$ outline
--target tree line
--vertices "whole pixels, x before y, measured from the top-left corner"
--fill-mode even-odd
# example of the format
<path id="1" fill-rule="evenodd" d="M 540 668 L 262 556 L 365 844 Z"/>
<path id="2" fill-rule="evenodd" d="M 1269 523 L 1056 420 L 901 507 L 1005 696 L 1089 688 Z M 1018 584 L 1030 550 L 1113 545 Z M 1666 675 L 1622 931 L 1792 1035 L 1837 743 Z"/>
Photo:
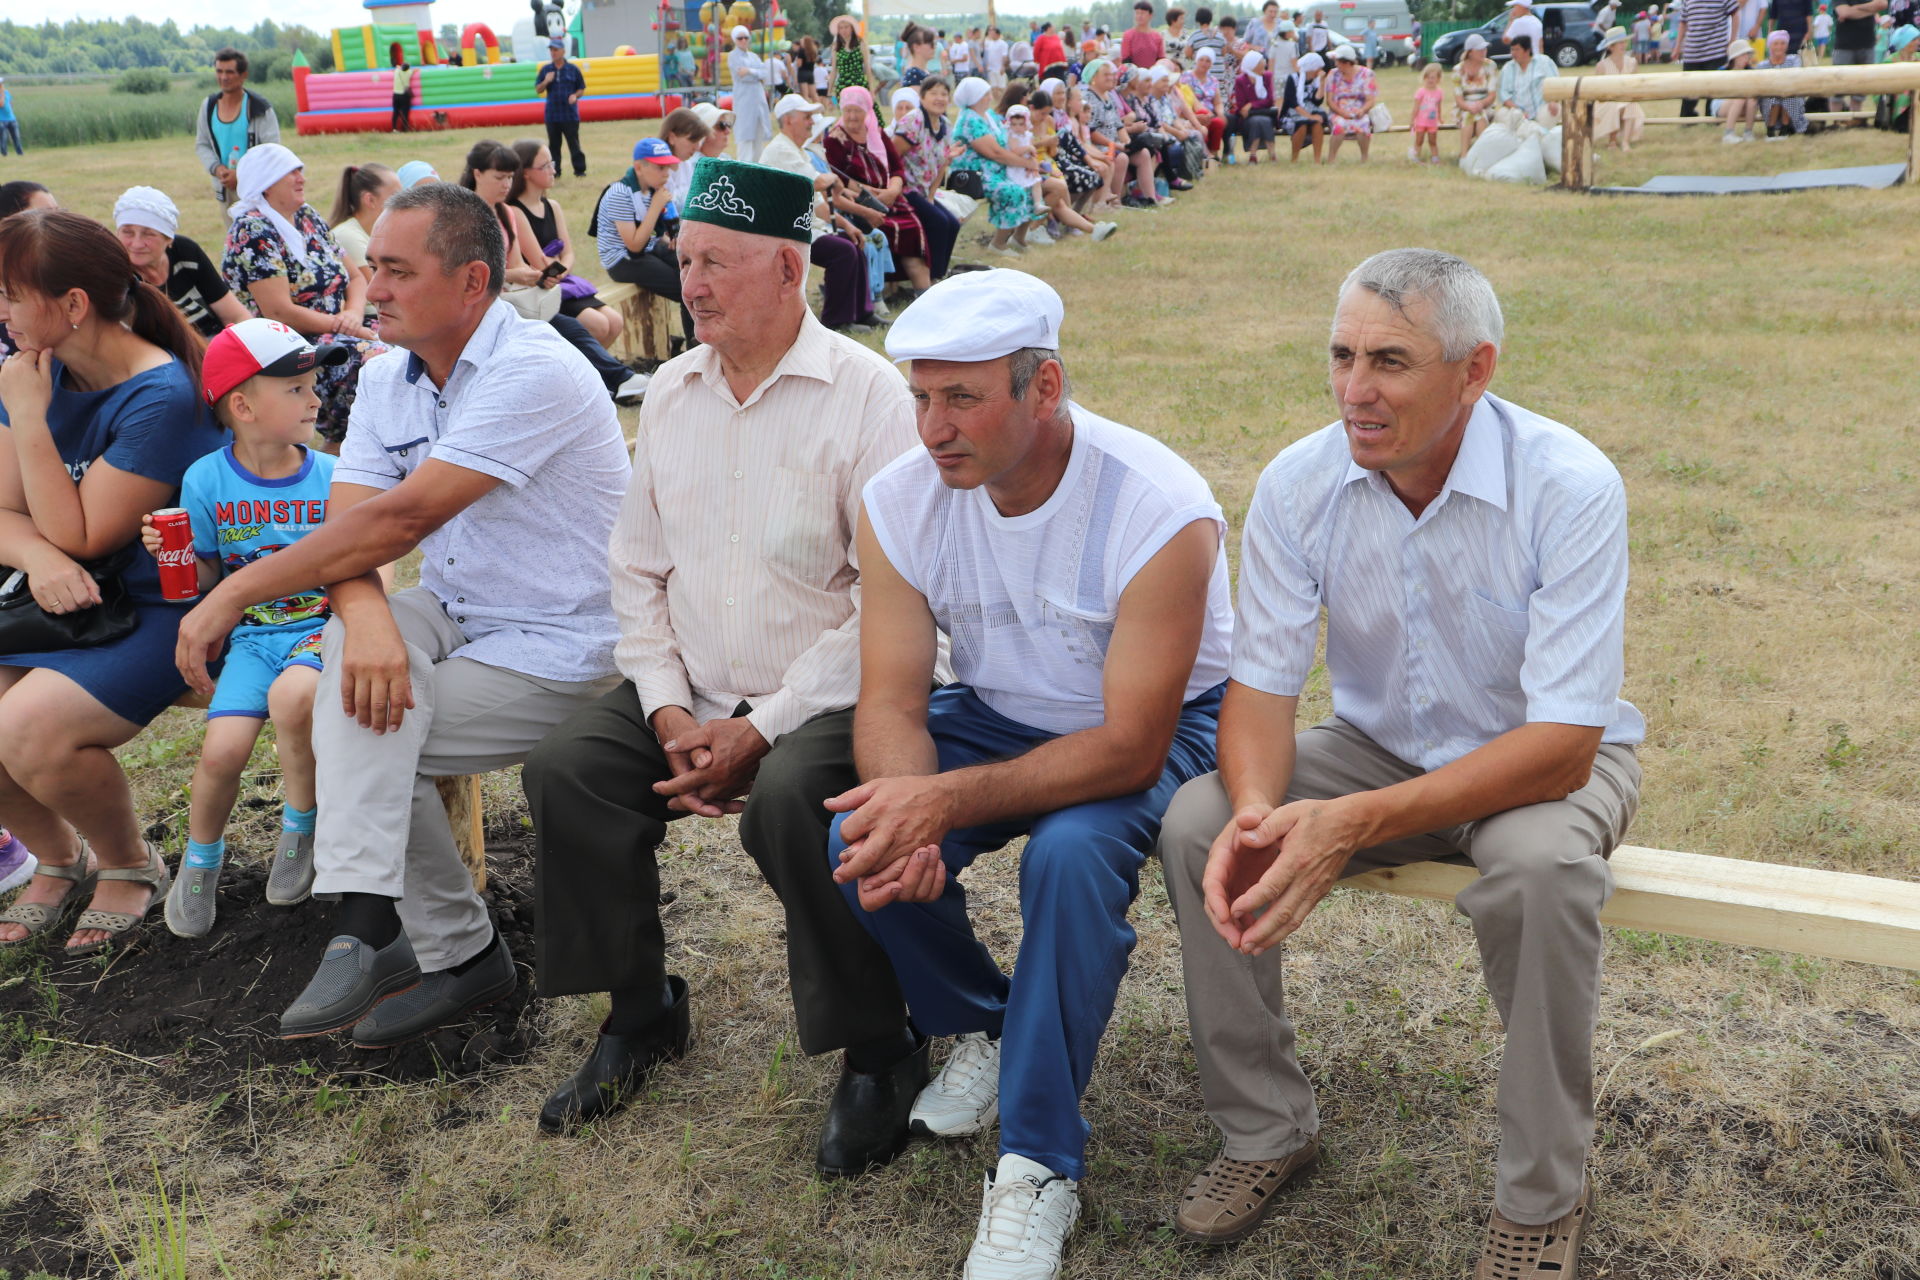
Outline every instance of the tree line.
<path id="1" fill-rule="evenodd" d="M 134 17 L 123 19 L 48 21 L 36 25 L 0 20 L 0 75 L 12 77 L 62 77 L 150 69 L 171 73 L 203 71 L 210 67 L 213 53 L 226 46 L 244 51 L 253 63 L 253 80 L 288 79 L 293 52 L 301 51 L 317 72 L 332 69 L 331 38 L 302 26 L 262 21 L 249 30 L 200 25 L 183 32 L 173 19 L 158 24 Z"/>

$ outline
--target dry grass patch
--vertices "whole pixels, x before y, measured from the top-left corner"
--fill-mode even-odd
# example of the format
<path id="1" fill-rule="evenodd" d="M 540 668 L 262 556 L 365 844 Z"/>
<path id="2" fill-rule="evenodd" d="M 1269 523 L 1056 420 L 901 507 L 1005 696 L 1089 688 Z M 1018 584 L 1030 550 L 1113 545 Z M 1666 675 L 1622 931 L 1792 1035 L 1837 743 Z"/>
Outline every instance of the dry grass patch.
<path id="1" fill-rule="evenodd" d="M 1413 243 L 1457 250 L 1490 272 L 1506 304 L 1510 338 L 1495 390 L 1586 432 L 1615 458 L 1629 484 L 1634 554 L 1627 691 L 1651 722 L 1636 843 L 1913 878 L 1919 761 L 1913 712 L 1920 647 L 1914 344 L 1920 333 L 1912 190 L 1701 200 L 1572 198 L 1407 166 L 1389 141 L 1368 167 L 1233 169 L 1166 212 L 1128 214 L 1115 241 L 1034 250 L 1025 262 L 1067 297 L 1066 354 L 1087 405 L 1171 441 L 1210 477 L 1236 528 L 1263 462 L 1330 418 L 1322 343 L 1339 279 L 1368 252 Z M 693 984 L 695 1050 L 655 1078 L 645 1103 L 573 1141 L 537 1139 L 531 1113 L 581 1055 L 603 1011 L 595 999 L 535 1002 L 510 1025 L 474 1024 L 529 1048 L 400 1078 L 377 1057 L 210 1066 L 190 1048 L 137 1060 L 53 1043 L 100 977 L 33 956 L 0 956 L 0 1267 L 98 1275 L 141 1225 L 109 1191 L 162 1181 L 186 1201 L 190 1274 L 289 1277 L 817 1278 L 952 1276 L 965 1252 L 991 1141 L 916 1147 L 891 1170 L 848 1186 L 817 1183 L 808 1162 L 833 1066 L 795 1056 L 777 909 L 725 823 L 686 822 L 663 849 L 674 967 Z M 1913 1280 L 1920 1275 L 1920 984 L 1913 975 L 1652 935 L 1611 934 L 1596 1063 L 1608 1080 L 1593 1168 L 1603 1198 L 1587 1266 L 1613 1280 Z M 1321 1092 L 1329 1164 L 1255 1239 L 1216 1255 L 1176 1246 L 1163 1226 L 1182 1180 L 1214 1150 L 1192 1074 L 1172 916 L 1152 867 L 1134 916 L 1141 939 L 1089 1098 L 1094 1164 L 1068 1275 L 1422 1280 L 1465 1274 L 1490 1189 L 1499 1035 L 1466 923 L 1441 907 L 1341 891 L 1303 929 L 1288 963 L 1304 1058 Z M 1601 180 L 1892 160 L 1895 140 L 1864 132 L 1772 147 L 1719 148 L 1710 129 L 1662 129 L 1630 157 L 1601 156 Z M 216 244 L 214 209 L 185 145 L 63 150 L 49 181 L 69 206 L 100 216 L 126 184 L 157 179 L 182 205 L 187 233 Z M 175 712 L 123 752 L 157 833 L 178 845 L 198 725 Z M 430 158 L 448 173 L 475 134 L 298 139 L 317 192 L 342 160 Z M 525 809 L 510 773 L 486 787 L 501 892 L 525 885 Z M 1018 933 L 1009 854 L 970 874 L 989 945 L 1009 957 Z M 633 133 L 603 124 L 585 129 L 595 174 L 560 191 L 578 227 Z M 270 849 L 274 779 L 262 774 L 231 837 L 241 858 Z M 1388 101 L 1403 113 L 1413 82 L 1394 72 Z"/>

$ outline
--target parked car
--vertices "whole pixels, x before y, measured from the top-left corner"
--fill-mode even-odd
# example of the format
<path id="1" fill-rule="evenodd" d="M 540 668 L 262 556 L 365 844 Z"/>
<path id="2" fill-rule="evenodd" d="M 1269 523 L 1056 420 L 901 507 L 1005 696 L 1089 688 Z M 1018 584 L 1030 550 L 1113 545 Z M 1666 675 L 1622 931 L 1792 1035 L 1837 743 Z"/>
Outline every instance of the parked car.
<path id="1" fill-rule="evenodd" d="M 1595 8 L 1583 0 L 1567 3 L 1548 2 L 1535 6 L 1533 11 L 1541 20 L 1544 30 L 1543 53 L 1564 69 L 1598 61 L 1598 42 L 1605 33 L 1595 23 Z M 1487 40 L 1489 57 L 1504 62 L 1509 56 L 1504 33 L 1510 18 L 1508 10 L 1503 12 L 1478 28 L 1450 32 L 1438 38 L 1433 45 L 1433 58 L 1449 69 L 1456 66 L 1463 55 L 1466 38 L 1477 32 Z"/>
<path id="2" fill-rule="evenodd" d="M 1373 19 L 1380 44 L 1380 61 L 1386 65 L 1409 62 L 1418 54 L 1411 41 L 1412 16 L 1405 0 L 1339 0 L 1333 5 L 1308 6 L 1304 11 L 1310 20 L 1315 12 L 1322 13 L 1335 43 L 1344 41 L 1358 50 L 1363 49 L 1367 21 Z"/>

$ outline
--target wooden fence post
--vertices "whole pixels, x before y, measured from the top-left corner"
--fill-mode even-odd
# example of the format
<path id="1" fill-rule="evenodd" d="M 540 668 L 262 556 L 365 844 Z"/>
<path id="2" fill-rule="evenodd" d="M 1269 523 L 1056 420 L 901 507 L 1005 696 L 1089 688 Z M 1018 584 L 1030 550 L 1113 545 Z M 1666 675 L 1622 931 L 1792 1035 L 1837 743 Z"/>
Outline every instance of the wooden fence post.
<path id="1" fill-rule="evenodd" d="M 464 864 L 470 873 L 476 892 L 484 892 L 487 879 L 480 780 L 479 774 L 437 778 L 436 784 Z"/>
<path id="2" fill-rule="evenodd" d="M 1593 102 L 1579 98 L 1577 94 L 1567 103 L 1562 122 L 1562 188 L 1571 191 L 1586 191 L 1591 187 L 1593 149 L 1592 144 Z"/>

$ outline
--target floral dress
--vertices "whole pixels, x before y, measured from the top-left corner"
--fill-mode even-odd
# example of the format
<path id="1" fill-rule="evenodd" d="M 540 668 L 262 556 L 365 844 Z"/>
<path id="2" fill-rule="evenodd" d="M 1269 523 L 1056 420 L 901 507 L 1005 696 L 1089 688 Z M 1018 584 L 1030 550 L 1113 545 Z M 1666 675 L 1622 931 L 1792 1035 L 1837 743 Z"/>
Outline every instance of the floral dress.
<path id="1" fill-rule="evenodd" d="M 1331 116 L 1331 132 L 1335 137 L 1369 135 L 1372 130 L 1371 120 L 1363 110 L 1358 116 L 1343 115 L 1341 111 L 1357 111 L 1376 95 L 1375 78 L 1372 71 L 1364 67 L 1355 67 L 1351 75 L 1343 76 L 1337 70 L 1325 78 L 1328 105 L 1335 109 Z"/>
<path id="2" fill-rule="evenodd" d="M 220 268 L 229 287 L 253 315 L 261 315 L 250 289 L 255 282 L 276 277 L 286 279 L 292 304 L 337 316 L 346 304 L 349 274 L 342 252 L 321 216 L 310 205 L 303 205 L 291 221 L 305 238 L 308 261 L 303 264 L 289 253 L 278 232 L 262 213 L 248 213 L 232 221 Z M 383 343 L 350 336 L 331 334 L 309 338 L 314 345 L 335 345 L 347 348 L 354 356 L 343 364 L 321 367 L 316 374 L 316 392 L 321 402 L 316 426 L 321 437 L 336 444 L 344 438 L 357 388 L 358 373 L 365 360 L 389 349 Z"/>
<path id="3" fill-rule="evenodd" d="M 962 111 L 953 133 L 954 141 L 968 145 L 951 164 L 952 170 L 980 172 L 989 204 L 989 221 L 997 229 L 1017 229 L 1033 219 L 1034 207 L 1030 190 L 1008 179 L 1005 167 L 999 162 L 985 158 L 970 145 L 975 138 L 989 137 L 1004 148 L 1008 143 L 1004 124 L 997 115 L 988 116 L 971 107 Z"/>
<path id="4" fill-rule="evenodd" d="M 1102 179 L 1089 162 L 1075 125 L 1066 116 L 1065 112 L 1055 111 L 1055 118 L 1058 143 L 1055 160 L 1071 194 L 1078 195 L 1093 191 L 1102 186 Z"/>
<path id="5" fill-rule="evenodd" d="M 1494 91 L 1494 80 L 1490 62 L 1484 62 L 1479 76 L 1469 76 L 1463 65 L 1456 68 L 1453 74 L 1454 87 L 1457 94 L 1469 105 L 1481 103 L 1490 98 Z M 1455 123 L 1461 122 L 1467 113 L 1456 108 Z"/>
<path id="6" fill-rule="evenodd" d="M 930 123 L 924 109 L 904 111 L 896 118 L 893 129 L 894 136 L 900 139 L 906 150 L 900 161 L 907 189 L 929 199 L 933 198 L 942 180 L 948 128 L 943 117 L 936 125 Z"/>
<path id="7" fill-rule="evenodd" d="M 883 188 L 889 183 L 901 164 L 899 157 L 888 150 L 889 164 L 884 164 L 862 143 L 848 142 L 837 129 L 830 129 L 825 136 L 824 149 L 830 168 L 840 176 L 868 187 Z M 895 261 L 928 257 L 924 232 L 920 222 L 903 193 L 893 204 L 878 229 L 884 234 Z"/>

